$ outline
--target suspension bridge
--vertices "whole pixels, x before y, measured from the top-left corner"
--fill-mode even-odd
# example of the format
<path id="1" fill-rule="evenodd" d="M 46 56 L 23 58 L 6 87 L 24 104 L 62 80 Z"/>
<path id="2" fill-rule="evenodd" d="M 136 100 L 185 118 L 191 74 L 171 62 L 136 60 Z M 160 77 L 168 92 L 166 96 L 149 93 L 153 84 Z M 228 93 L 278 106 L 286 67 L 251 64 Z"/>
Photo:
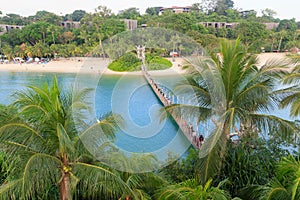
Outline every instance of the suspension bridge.
<path id="1" fill-rule="evenodd" d="M 138 57 L 141 58 L 142 62 L 141 70 L 146 80 L 159 100 L 160 100 L 164 107 L 171 106 L 169 105 L 175 104 L 174 99 L 175 98 L 171 98 L 171 96 L 165 93 L 165 89 L 158 83 L 153 79 L 147 70 L 145 63 L 145 61 L 144 52 L 139 53 L 142 49 L 138 49 Z M 198 134 L 196 129 L 195 131 L 194 128 L 190 123 L 187 123 L 187 120 L 183 119 L 183 116 L 179 113 L 175 112 L 175 110 L 170 110 L 169 113 L 177 124 L 185 136 L 188 140 L 193 146 L 195 148 L 199 148 L 203 142 L 204 138 L 202 134 Z"/>

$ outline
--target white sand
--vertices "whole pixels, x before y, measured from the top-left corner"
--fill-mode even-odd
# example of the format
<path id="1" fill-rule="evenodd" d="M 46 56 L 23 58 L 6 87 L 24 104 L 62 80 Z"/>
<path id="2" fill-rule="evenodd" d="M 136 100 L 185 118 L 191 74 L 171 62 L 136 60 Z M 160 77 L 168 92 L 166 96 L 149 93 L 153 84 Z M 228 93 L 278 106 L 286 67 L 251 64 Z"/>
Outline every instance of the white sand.
<path id="1" fill-rule="evenodd" d="M 63 73 L 92 73 L 103 74 L 101 73 L 108 74 L 117 74 L 124 75 L 122 74 L 137 75 L 141 75 L 141 72 L 115 72 L 108 69 L 107 70 L 107 66 L 110 60 L 104 60 L 100 58 L 72 58 L 68 59 L 61 59 L 57 61 L 51 61 L 46 64 L 39 64 L 35 63 L 29 64 L 24 63 L 22 64 L 11 64 L 13 63 L 5 64 L 0 64 L 0 71 L 21 72 L 42 72 Z M 184 61 L 184 58 L 176 58 L 171 68 L 165 70 L 161 70 L 151 71 L 150 73 L 154 75 L 169 75 L 182 74 L 186 72 L 181 67 Z M 264 53 L 258 55 L 260 65 L 263 65 L 267 60 L 272 59 L 281 59 L 285 57 L 286 53 Z M 167 58 L 171 61 L 173 59 Z"/>

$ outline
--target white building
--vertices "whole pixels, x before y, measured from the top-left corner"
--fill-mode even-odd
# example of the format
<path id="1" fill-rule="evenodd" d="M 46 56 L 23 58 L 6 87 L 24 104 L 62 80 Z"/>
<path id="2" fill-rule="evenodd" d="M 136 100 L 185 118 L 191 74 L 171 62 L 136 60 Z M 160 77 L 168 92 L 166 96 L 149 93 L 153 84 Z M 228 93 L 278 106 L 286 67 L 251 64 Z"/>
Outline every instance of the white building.
<path id="1" fill-rule="evenodd" d="M 186 13 L 190 12 L 191 6 L 179 7 L 181 6 L 171 6 L 173 7 L 169 7 L 161 8 L 159 12 L 159 15 L 161 15 L 167 10 L 169 10 L 175 13 Z"/>
<path id="2" fill-rule="evenodd" d="M 0 24 L 0 35 L 1 35 L 12 30 L 17 29 L 21 29 L 25 26 L 14 25 Z"/>

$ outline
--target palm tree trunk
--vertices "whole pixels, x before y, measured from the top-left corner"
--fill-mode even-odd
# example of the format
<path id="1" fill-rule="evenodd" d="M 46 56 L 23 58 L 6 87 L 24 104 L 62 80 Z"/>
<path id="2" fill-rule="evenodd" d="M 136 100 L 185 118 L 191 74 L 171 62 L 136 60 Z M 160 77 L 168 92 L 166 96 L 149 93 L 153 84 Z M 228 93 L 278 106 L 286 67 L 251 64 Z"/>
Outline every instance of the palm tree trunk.
<path id="1" fill-rule="evenodd" d="M 103 59 L 105 59 L 105 55 L 104 50 L 102 43 L 101 37 L 99 37 L 99 43 L 102 53 Z"/>
<path id="2" fill-rule="evenodd" d="M 54 32 L 52 32 L 52 37 L 54 45 L 55 43 L 55 41 Z"/>
<path id="3" fill-rule="evenodd" d="M 45 32 L 42 32 L 43 42 L 45 45 Z"/>
<path id="4" fill-rule="evenodd" d="M 70 200 L 72 199 L 71 195 L 70 184 L 70 175 L 68 171 L 64 169 L 62 169 L 62 179 L 60 183 L 60 200 Z M 67 158 L 65 154 L 63 156 L 63 162 L 64 166 L 69 166 L 67 165 L 68 161 L 67 163 Z"/>
<path id="5" fill-rule="evenodd" d="M 271 51 L 272 53 L 274 50 L 274 40 L 272 38 Z"/>
<path id="6" fill-rule="evenodd" d="M 71 200 L 70 187 L 70 181 L 69 174 L 65 173 L 63 173 L 63 177 L 61 182 L 60 183 L 60 200 Z"/>
<path id="7" fill-rule="evenodd" d="M 278 47 L 278 50 L 276 51 L 280 52 L 282 40 L 283 38 L 281 35 Z"/>
<path id="8" fill-rule="evenodd" d="M 101 39 L 100 38 L 100 42 L 99 43 L 101 48 L 103 59 L 105 58 L 104 51 L 104 50 Z"/>

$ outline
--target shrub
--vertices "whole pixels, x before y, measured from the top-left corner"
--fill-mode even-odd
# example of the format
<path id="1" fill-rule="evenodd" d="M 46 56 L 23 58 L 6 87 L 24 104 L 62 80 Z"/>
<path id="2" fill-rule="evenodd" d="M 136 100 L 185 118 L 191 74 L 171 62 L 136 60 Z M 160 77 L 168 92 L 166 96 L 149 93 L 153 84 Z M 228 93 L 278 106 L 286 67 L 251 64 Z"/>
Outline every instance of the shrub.
<path id="1" fill-rule="evenodd" d="M 134 53 L 130 52 L 125 54 L 118 59 L 109 64 L 108 68 L 114 71 L 121 71 L 119 72 L 126 71 L 139 71 L 142 63 L 141 62 Z M 172 66 L 172 63 L 168 60 L 154 54 L 146 54 L 146 62 L 148 65 L 148 70 L 161 70 L 169 68 Z"/>
<path id="2" fill-rule="evenodd" d="M 126 71 L 135 71 L 139 70 L 141 65 L 141 61 L 137 58 L 135 54 L 131 52 L 125 54 L 118 59 L 109 64 L 108 68 L 114 71 L 121 71 L 119 72 Z"/>

